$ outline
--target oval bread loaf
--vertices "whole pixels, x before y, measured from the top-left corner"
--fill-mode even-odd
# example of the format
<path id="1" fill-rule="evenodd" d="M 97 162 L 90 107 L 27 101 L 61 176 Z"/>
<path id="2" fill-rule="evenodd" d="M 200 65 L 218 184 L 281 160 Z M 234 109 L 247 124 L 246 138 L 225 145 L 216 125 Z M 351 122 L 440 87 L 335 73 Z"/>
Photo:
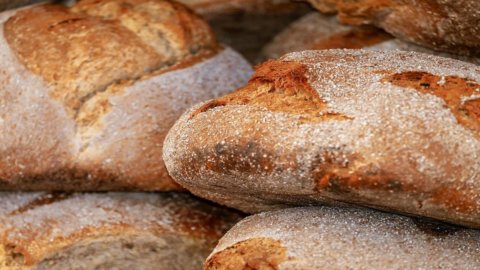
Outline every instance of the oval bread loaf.
<path id="1" fill-rule="evenodd" d="M 343 23 L 359 25 L 364 24 L 372 24 L 384 29 L 396 37 L 429 48 L 456 54 L 476 56 L 480 56 L 480 1 L 474 0 L 425 0 L 421 1 L 411 0 L 307 0 L 321 11 L 337 11 L 339 19 Z"/>
<path id="2" fill-rule="evenodd" d="M 239 214 L 198 200 L 188 195 L 171 193 L 155 194 L 128 193 L 80 194 L 48 193 L 1 193 L 0 198 L 0 269 L 5 270 L 21 270 L 34 269 L 38 270 L 91 269 L 114 269 L 123 270 L 137 269 L 166 270 L 176 269 L 195 270 L 200 269 L 202 264 L 221 236 L 240 218 Z"/>
<path id="3" fill-rule="evenodd" d="M 221 240 L 205 264 L 205 270 L 238 270 L 242 269 L 265 270 L 358 269 L 467 269 L 480 269 L 480 232 L 416 219 L 363 209 L 355 209 L 324 207 L 304 207 L 268 212 L 249 217 L 234 226 Z"/>
<path id="4" fill-rule="evenodd" d="M 180 188 L 169 177 L 164 167 L 161 150 L 166 132 L 185 109 L 196 103 L 231 91 L 246 82 L 251 73 L 251 67 L 240 55 L 228 48 L 222 48 L 217 44 L 209 26 L 201 19 L 182 5 L 164 0 L 108 0 L 104 1 L 84 0 L 69 8 L 56 4 L 39 5 L 0 14 L 0 169 L 0 190 L 168 190 Z"/>
<path id="5" fill-rule="evenodd" d="M 256 73 L 246 86 L 227 96 L 197 105 L 185 113 L 170 130 L 164 145 L 164 159 L 171 176 L 183 186 L 199 196 L 249 212 L 257 212 L 291 205 L 332 204 L 357 204 L 392 211 L 430 217 L 454 223 L 480 228 L 480 67 L 456 60 L 412 52 L 349 50 L 323 50 L 292 53 L 258 66 Z"/>

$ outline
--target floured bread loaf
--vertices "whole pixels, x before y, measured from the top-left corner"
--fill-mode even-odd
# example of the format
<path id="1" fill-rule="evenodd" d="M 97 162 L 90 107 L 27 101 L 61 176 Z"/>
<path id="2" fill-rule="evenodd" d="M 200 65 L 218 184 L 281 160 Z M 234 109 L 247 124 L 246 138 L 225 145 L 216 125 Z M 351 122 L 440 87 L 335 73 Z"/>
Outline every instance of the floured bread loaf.
<path id="1" fill-rule="evenodd" d="M 41 5 L 0 14 L 0 138 L 0 190 L 167 190 L 180 188 L 168 176 L 162 160 L 161 148 L 165 134 L 176 119 L 184 110 L 195 103 L 226 93 L 242 85 L 251 74 L 251 68 L 240 55 L 228 48 L 221 48 L 216 42 L 211 30 L 206 23 L 180 4 L 164 0 L 84 0 L 69 8 L 53 4 Z"/>
<path id="2" fill-rule="evenodd" d="M 219 40 L 224 43 L 234 48 L 252 62 L 258 60 L 260 50 L 265 45 L 278 33 L 292 22 L 311 10 L 305 3 L 286 0 L 178 0 L 191 8 L 195 11 L 205 17 L 214 30 Z"/>
<path id="3" fill-rule="evenodd" d="M 397 39 L 383 31 L 372 26 L 353 26 L 343 25 L 339 23 L 336 17 L 332 16 L 327 16 L 316 12 L 309 14 L 294 22 L 280 33 L 268 44 L 262 49 L 261 59 L 277 58 L 287 53 L 297 51 L 321 49 L 357 49 L 362 48 L 376 50 L 381 49 L 395 49 L 420 52 L 458 59 L 464 61 L 480 64 L 480 58 L 450 54 L 449 53 L 439 52 Z"/>
<path id="4" fill-rule="evenodd" d="M 232 94 L 197 105 L 185 113 L 169 132 L 164 145 L 164 159 L 171 176 L 183 186 L 202 197 L 249 212 L 255 212 L 293 205 L 330 204 L 356 204 L 392 211 L 430 217 L 454 223 L 480 228 L 480 67 L 460 61 L 413 52 L 349 50 L 324 50 L 292 53 L 260 65 L 249 83 Z"/>
<path id="5" fill-rule="evenodd" d="M 352 209 L 325 207 L 312 207 L 308 208 L 296 208 L 264 213 L 249 217 L 234 226 L 220 241 L 218 245 L 205 264 L 205 270 L 238 270 L 242 269 L 263 270 L 282 270 L 291 269 L 300 270 L 323 269 L 341 270 L 346 269 L 462 269 L 478 269 L 480 265 L 480 232 L 411 218 L 362 209 Z"/>
<path id="6" fill-rule="evenodd" d="M 189 269 L 194 270 L 201 269 L 202 264 L 219 239 L 240 217 L 237 213 L 223 209 L 195 199 L 188 195 L 171 193 L 155 194 L 125 193 L 86 194 L 38 193 L 1 193 L 0 198 L 0 270 L 19 270 L 34 269 L 39 270 L 92 269 L 146 269 Z"/>
<path id="7" fill-rule="evenodd" d="M 396 37 L 423 46 L 436 50 L 465 55 L 480 56 L 480 1 L 476 0 L 425 0 L 421 1 L 411 0 L 307 0 L 324 13 L 337 11 L 341 22 L 349 24 L 372 24 L 382 28 Z"/>

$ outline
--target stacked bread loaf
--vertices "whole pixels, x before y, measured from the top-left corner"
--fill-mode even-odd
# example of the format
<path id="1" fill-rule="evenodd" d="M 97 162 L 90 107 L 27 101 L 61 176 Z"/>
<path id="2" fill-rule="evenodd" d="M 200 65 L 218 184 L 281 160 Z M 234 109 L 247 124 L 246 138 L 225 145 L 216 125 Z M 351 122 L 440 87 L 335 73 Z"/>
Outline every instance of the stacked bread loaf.
<path id="1" fill-rule="evenodd" d="M 183 111 L 194 104 L 232 91 L 246 82 L 251 73 L 251 67 L 243 57 L 228 47 L 219 44 L 206 22 L 183 5 L 167 0 L 83 0 L 76 3 L 45 3 L 0 13 L 0 190 L 9 192 L 0 194 L 0 269 L 199 269 L 221 235 L 241 217 L 238 213 L 194 198 L 188 194 L 164 193 L 127 193 L 135 191 L 162 191 L 183 190 L 167 174 L 162 159 L 162 142 L 169 128 Z M 75 192 L 122 191 L 126 193 L 74 193 Z M 44 193 L 29 193 L 25 191 L 39 191 Z"/>
<path id="2" fill-rule="evenodd" d="M 44 2 L 0 13 L 0 246 L 0 270 L 56 269 L 209 269 L 289 269 L 480 269 L 480 126 L 479 7 L 477 1 L 343 0 L 308 1 L 317 11 L 303 4 L 284 0 L 225 1 L 221 0 L 165 0 L 79 0 Z M 1 10 L 41 1 L 0 1 Z M 255 62 L 272 57 L 252 70 L 245 58 Z M 307 11 L 312 12 L 289 24 Z M 254 214 L 240 222 L 244 214 Z"/>

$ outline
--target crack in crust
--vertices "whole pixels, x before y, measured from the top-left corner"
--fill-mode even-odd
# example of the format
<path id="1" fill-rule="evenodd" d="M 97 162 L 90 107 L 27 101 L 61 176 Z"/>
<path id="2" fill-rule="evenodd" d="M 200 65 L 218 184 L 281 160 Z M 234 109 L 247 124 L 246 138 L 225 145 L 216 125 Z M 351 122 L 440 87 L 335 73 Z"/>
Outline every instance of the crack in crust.
<path id="1" fill-rule="evenodd" d="M 194 118 L 198 114 L 205 112 L 216 107 L 230 105 L 246 105 L 263 108 L 276 112 L 281 112 L 300 116 L 299 121 L 303 123 L 312 122 L 318 122 L 330 120 L 351 120 L 351 117 L 335 112 L 329 110 L 326 102 L 321 99 L 316 91 L 312 88 L 308 82 L 306 66 L 300 63 L 276 60 L 270 60 L 256 67 L 256 72 L 249 82 L 247 86 L 223 97 L 210 101 L 193 113 L 190 118 Z"/>
<path id="2" fill-rule="evenodd" d="M 411 71 L 407 72 L 397 73 L 385 77 L 382 81 L 387 82 L 397 86 L 412 88 L 424 94 L 429 94 L 434 95 L 442 99 L 460 124 L 467 129 L 471 130 L 476 136 L 480 136 L 480 84 L 468 79 L 454 76 L 444 76 L 442 77 L 425 72 Z"/>
<path id="3" fill-rule="evenodd" d="M 31 71 L 40 76 L 54 88 L 49 95 L 64 103 L 67 113 L 77 122 L 77 128 L 92 125 L 110 109 L 108 98 L 122 92 L 125 88 L 139 80 L 185 62 L 198 61 L 217 52 L 219 48 L 209 26 L 185 7 L 167 0 L 160 1 L 130 0 L 111 0 L 103 1 L 85 0 L 70 8 L 52 4 L 42 5 L 19 11 L 5 23 L 5 38 L 20 61 Z"/>
<path id="4" fill-rule="evenodd" d="M 206 262 L 203 269 L 210 270 L 219 270 L 223 269 L 236 270 L 278 270 L 281 263 L 291 259 L 286 257 L 287 249 L 282 245 L 281 241 L 265 237 L 258 237 L 239 242 L 232 246 L 211 256 Z"/>
<path id="5" fill-rule="evenodd" d="M 51 192 L 53 193 L 48 193 L 38 197 L 24 205 L 21 206 L 15 210 L 8 214 L 11 216 L 21 214 L 30 210 L 46 205 L 52 204 L 69 198 L 72 194 L 73 193 L 55 192 Z"/>

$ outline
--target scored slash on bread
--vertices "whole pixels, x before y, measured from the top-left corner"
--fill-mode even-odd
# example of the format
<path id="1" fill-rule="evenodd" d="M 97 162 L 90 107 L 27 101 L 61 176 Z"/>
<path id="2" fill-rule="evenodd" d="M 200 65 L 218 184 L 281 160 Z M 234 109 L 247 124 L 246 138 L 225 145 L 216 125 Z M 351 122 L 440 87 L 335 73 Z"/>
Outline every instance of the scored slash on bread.
<path id="1" fill-rule="evenodd" d="M 198 200 L 186 194 L 169 193 L 155 194 L 125 193 L 75 194 L 53 193 L 0 193 L 0 269 L 5 270 L 18 270 L 37 269 L 53 270 L 78 269 L 200 269 L 201 265 L 220 237 L 241 218 L 240 214 Z"/>
<path id="2" fill-rule="evenodd" d="M 170 175 L 183 186 L 199 196 L 248 212 L 256 212 L 294 205 L 331 203 L 337 205 L 354 204 L 414 215 L 425 216 L 449 222 L 480 228 L 480 158 L 480 71 L 478 66 L 450 59 L 410 52 L 391 51 L 339 50 L 296 52 L 258 66 L 257 71 L 248 85 L 226 96 L 195 106 L 184 114 L 169 132 L 164 145 L 164 159 Z"/>
<path id="3" fill-rule="evenodd" d="M 300 270 L 323 269 L 412 269 L 477 269 L 480 264 L 480 232 L 433 222 L 364 209 L 324 207 L 306 207 L 281 210 L 253 215 L 236 224 L 221 240 L 204 265 L 204 270 L 227 270 L 256 269 L 268 270 L 291 269 Z"/>
<path id="4" fill-rule="evenodd" d="M 195 103 L 227 93 L 243 84 L 251 74 L 251 67 L 240 55 L 228 48 L 222 48 L 215 40 L 210 28 L 202 19 L 180 4 L 164 0 L 110 0 L 102 1 L 84 0 L 69 8 L 56 4 L 39 5 L 1 13 L 2 31 L 0 38 L 0 153 L 0 190 L 69 190 L 74 191 L 127 190 L 164 190 L 181 189 L 169 177 L 164 167 L 161 151 L 163 140 L 169 128 L 184 110 Z"/>

